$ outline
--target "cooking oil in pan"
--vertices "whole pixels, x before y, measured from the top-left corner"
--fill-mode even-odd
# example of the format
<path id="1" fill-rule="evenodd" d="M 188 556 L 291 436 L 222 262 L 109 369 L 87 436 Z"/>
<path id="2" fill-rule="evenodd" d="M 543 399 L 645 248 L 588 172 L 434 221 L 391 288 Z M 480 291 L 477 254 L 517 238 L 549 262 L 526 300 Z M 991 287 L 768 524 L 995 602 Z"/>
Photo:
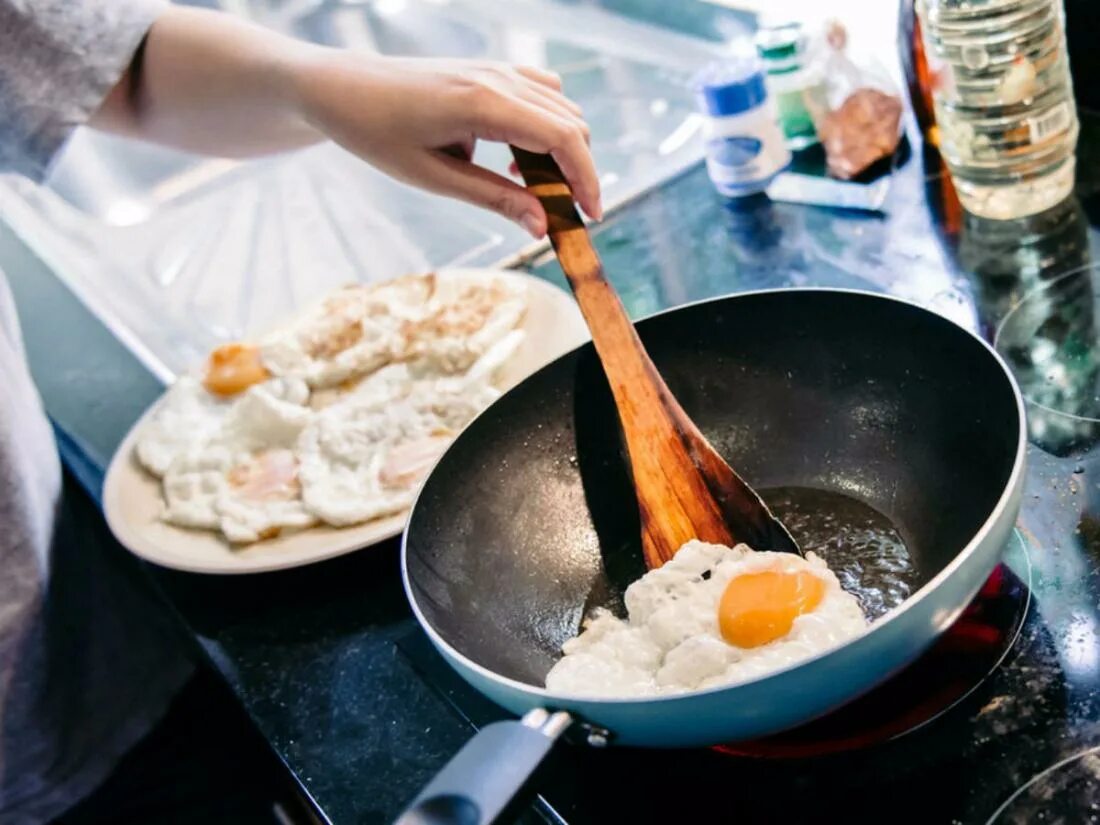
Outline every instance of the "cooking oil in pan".
<path id="1" fill-rule="evenodd" d="M 785 487 L 761 491 L 761 495 L 776 516 L 784 523 L 805 553 L 811 551 L 823 558 L 836 575 L 844 589 L 857 596 L 868 619 L 874 620 L 901 603 L 918 587 L 918 572 L 907 547 L 899 532 L 886 517 L 866 504 L 840 493 L 800 487 Z"/>

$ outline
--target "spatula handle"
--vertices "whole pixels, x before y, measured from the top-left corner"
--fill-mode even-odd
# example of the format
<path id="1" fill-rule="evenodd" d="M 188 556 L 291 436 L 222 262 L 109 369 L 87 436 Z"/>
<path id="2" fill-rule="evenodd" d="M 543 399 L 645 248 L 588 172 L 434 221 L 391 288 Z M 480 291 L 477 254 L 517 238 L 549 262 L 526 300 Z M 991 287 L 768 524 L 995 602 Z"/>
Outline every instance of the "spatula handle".
<path id="1" fill-rule="evenodd" d="M 538 197 L 548 215 L 549 237 L 588 325 L 618 407 L 641 509 L 644 549 L 648 566 L 655 567 L 670 559 L 684 542 L 694 538 L 731 545 L 733 539 L 696 463 L 706 457 L 692 456 L 690 440 L 697 431 L 670 392 L 649 358 L 613 286 L 606 279 L 601 262 L 574 202 L 572 193 L 556 162 L 549 156 L 512 148 L 517 165 L 529 189 Z"/>

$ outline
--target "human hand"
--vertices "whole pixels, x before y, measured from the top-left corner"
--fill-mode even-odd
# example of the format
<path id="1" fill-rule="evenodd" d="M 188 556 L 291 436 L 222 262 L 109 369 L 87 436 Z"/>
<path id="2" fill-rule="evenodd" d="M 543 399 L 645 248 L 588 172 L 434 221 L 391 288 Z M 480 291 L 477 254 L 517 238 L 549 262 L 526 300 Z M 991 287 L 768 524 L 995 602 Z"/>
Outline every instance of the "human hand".
<path id="1" fill-rule="evenodd" d="M 327 136 L 397 179 L 491 209 L 517 222 L 538 238 L 546 232 L 546 214 L 536 198 L 515 182 L 471 162 L 478 139 L 511 143 L 529 151 L 551 153 L 561 168 L 582 208 L 593 218 L 601 217 L 599 184 L 588 145 L 588 131 L 578 107 L 562 95 L 558 76 L 535 68 L 479 61 L 379 57 L 326 48 L 288 38 L 220 13 L 171 5 L 152 26 L 145 47 L 90 120 L 92 126 L 190 151 L 226 157 L 249 157 L 306 146 Z"/>
<path id="2" fill-rule="evenodd" d="M 562 95 L 560 77 L 537 68 L 479 61 L 372 57 L 326 49 L 310 52 L 294 70 L 295 94 L 307 123 L 392 177 L 439 194 L 454 197 L 491 210 L 520 224 L 537 239 L 547 231 L 547 217 L 537 198 L 519 184 L 472 162 L 477 139 L 509 143 L 530 151 L 551 154 L 560 166 L 579 204 L 592 219 L 602 217 L 598 177 L 588 145 L 589 133 L 578 106 Z"/>

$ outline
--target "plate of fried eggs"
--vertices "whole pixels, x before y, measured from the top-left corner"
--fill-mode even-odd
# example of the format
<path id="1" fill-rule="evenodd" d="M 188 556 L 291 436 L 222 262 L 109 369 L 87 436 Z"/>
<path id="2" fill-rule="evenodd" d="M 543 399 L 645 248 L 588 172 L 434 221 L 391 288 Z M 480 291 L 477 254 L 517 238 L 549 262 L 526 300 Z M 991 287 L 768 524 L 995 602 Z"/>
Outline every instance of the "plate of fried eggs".
<path id="1" fill-rule="evenodd" d="M 202 573 L 254 573 L 294 567 L 341 555 L 399 535 L 422 481 L 460 430 L 505 391 L 548 362 L 588 340 L 588 331 L 572 297 L 556 286 L 527 274 L 489 270 L 450 269 L 378 283 L 350 285 L 328 294 L 287 323 L 252 340 L 218 346 L 201 368 L 179 377 L 133 427 L 110 462 L 104 489 L 104 510 L 113 533 L 133 553 L 163 566 Z"/>

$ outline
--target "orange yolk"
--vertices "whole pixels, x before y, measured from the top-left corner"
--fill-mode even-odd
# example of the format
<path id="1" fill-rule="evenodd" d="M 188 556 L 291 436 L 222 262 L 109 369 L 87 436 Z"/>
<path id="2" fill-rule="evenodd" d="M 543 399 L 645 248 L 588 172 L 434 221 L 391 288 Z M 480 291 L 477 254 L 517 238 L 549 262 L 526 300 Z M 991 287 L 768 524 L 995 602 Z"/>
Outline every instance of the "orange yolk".
<path id="1" fill-rule="evenodd" d="M 254 344 L 230 343 L 215 349 L 211 354 L 208 360 L 204 382 L 204 386 L 212 393 L 223 396 L 229 396 L 239 393 L 253 385 L 267 380 L 271 375 L 262 364 L 258 348 Z"/>
<path id="2" fill-rule="evenodd" d="M 791 572 L 766 571 L 738 576 L 729 582 L 719 603 L 718 616 L 720 632 L 727 642 L 738 647 L 749 648 L 767 644 L 789 633 L 796 618 L 815 609 L 824 597 L 825 586 L 821 579 L 805 571 Z"/>

